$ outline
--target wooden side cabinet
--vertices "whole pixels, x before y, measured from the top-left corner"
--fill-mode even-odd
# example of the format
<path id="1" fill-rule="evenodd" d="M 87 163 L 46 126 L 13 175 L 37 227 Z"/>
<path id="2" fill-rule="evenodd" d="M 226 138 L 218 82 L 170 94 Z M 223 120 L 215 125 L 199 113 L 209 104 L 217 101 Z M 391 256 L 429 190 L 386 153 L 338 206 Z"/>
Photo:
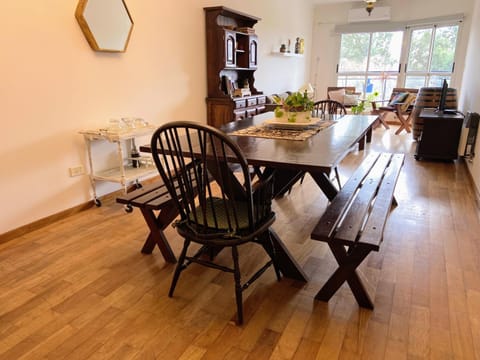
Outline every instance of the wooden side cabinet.
<path id="1" fill-rule="evenodd" d="M 211 126 L 220 127 L 224 124 L 231 121 L 244 119 L 264 112 L 266 108 L 266 96 L 262 95 L 253 96 L 238 98 L 207 98 L 207 117 Z"/>
<path id="2" fill-rule="evenodd" d="M 423 121 L 423 129 L 418 140 L 416 150 L 414 156 L 416 160 L 425 159 L 454 160 L 458 159 L 458 149 L 464 117 L 461 113 L 451 114 L 445 114 L 437 112 L 433 109 L 423 109 L 419 116 Z"/>
<path id="3" fill-rule="evenodd" d="M 259 91 L 255 87 L 254 73 L 258 66 L 258 37 L 255 33 L 254 26 L 260 19 L 256 17 L 221 6 L 204 8 L 206 22 L 207 68 L 207 120 L 208 124 L 218 127 L 228 122 L 255 115 L 265 110 L 266 97 Z M 245 88 L 246 85 L 249 95 L 240 97 L 234 95 L 234 88 Z"/>

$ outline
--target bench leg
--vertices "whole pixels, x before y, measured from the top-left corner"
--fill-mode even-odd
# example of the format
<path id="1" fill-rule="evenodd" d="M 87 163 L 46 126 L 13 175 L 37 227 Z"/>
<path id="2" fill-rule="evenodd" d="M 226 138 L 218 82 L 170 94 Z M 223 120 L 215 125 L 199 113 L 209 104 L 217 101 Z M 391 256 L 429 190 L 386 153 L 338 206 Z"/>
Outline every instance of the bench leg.
<path id="1" fill-rule="evenodd" d="M 154 214 L 153 210 L 142 208 L 141 209 L 142 214 L 150 230 L 150 233 L 147 238 L 141 252 L 145 254 L 151 254 L 156 244 L 158 246 L 166 262 L 174 263 L 178 262 L 163 232 L 164 229 L 175 219 L 179 212 L 173 207 L 169 207 L 167 206 L 161 210 L 157 217 Z"/>
<path id="2" fill-rule="evenodd" d="M 359 305 L 366 308 L 373 309 L 373 303 L 358 275 L 356 269 L 366 257 L 370 253 L 371 249 L 360 247 L 350 248 L 348 253 L 343 245 L 336 245 L 328 244 L 339 265 L 337 269 L 328 280 L 316 295 L 315 297 L 317 300 L 328 301 L 342 285 L 346 280 Z"/>

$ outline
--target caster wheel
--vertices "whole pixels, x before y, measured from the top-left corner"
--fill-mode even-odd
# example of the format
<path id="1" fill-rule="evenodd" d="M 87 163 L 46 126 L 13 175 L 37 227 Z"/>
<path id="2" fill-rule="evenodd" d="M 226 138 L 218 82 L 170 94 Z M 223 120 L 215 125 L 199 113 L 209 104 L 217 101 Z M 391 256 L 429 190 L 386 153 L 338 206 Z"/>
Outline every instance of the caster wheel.
<path id="1" fill-rule="evenodd" d="M 102 204 L 100 200 L 99 199 L 95 199 L 94 202 L 95 206 L 100 207 L 102 206 Z"/>
<path id="2" fill-rule="evenodd" d="M 139 189 L 143 187 L 144 186 L 140 183 L 136 183 L 135 185 L 136 189 Z"/>
<path id="3" fill-rule="evenodd" d="M 126 205 L 125 204 L 124 209 L 126 213 L 131 213 L 133 211 L 133 207 L 130 205 Z"/>

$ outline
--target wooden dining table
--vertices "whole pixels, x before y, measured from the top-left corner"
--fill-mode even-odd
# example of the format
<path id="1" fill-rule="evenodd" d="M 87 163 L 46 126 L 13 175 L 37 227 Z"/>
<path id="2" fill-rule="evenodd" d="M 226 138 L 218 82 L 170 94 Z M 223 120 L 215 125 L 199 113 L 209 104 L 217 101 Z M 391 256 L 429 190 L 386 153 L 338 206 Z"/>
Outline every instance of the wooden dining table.
<path id="1" fill-rule="evenodd" d="M 280 196 L 304 174 L 309 173 L 329 200 L 333 199 L 338 191 L 330 179 L 330 173 L 344 158 L 358 143 L 359 149 L 364 149 L 365 143 L 371 141 L 373 123 L 377 120 L 377 116 L 365 115 L 350 115 L 329 117 L 323 120 L 333 121 L 333 124 L 321 130 L 304 140 L 293 140 L 278 138 L 269 138 L 253 136 L 241 136 L 230 134 L 235 131 L 261 125 L 274 118 L 273 112 L 267 112 L 253 117 L 228 123 L 220 129 L 230 135 L 231 139 L 239 146 L 248 162 L 253 167 L 262 175 L 275 174 L 275 183 L 274 196 Z M 302 281 L 309 280 L 302 269 L 279 236 L 272 230 L 273 241 L 279 266 L 283 275 L 287 277 Z M 140 146 L 140 152 L 151 152 L 150 144 Z"/>
<path id="2" fill-rule="evenodd" d="M 338 191 L 330 179 L 330 173 L 342 161 L 352 148 L 358 144 L 359 150 L 363 150 L 366 142 L 371 142 L 373 125 L 377 119 L 377 115 L 335 115 L 322 118 L 327 121 L 333 121 L 333 125 L 323 129 L 305 140 L 294 140 L 246 136 L 231 136 L 242 151 L 249 164 L 256 167 L 262 167 L 264 172 L 275 172 L 275 196 L 283 195 L 292 185 L 302 177 L 304 173 L 309 173 L 329 200 L 333 199 Z M 224 125 L 221 130 L 229 134 L 235 131 L 253 126 L 259 126 L 275 118 L 273 112 L 267 112 L 247 119 L 231 122 Z"/>

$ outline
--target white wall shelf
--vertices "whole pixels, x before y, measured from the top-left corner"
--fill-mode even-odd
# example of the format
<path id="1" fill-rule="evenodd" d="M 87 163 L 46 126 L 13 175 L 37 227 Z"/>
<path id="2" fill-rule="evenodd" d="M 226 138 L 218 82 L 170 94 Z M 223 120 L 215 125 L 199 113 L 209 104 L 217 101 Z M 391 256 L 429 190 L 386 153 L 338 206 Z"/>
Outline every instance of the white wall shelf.
<path id="1" fill-rule="evenodd" d="M 290 52 L 291 53 L 285 52 L 272 51 L 271 55 L 286 57 L 304 57 L 304 54 L 298 54 Z"/>

